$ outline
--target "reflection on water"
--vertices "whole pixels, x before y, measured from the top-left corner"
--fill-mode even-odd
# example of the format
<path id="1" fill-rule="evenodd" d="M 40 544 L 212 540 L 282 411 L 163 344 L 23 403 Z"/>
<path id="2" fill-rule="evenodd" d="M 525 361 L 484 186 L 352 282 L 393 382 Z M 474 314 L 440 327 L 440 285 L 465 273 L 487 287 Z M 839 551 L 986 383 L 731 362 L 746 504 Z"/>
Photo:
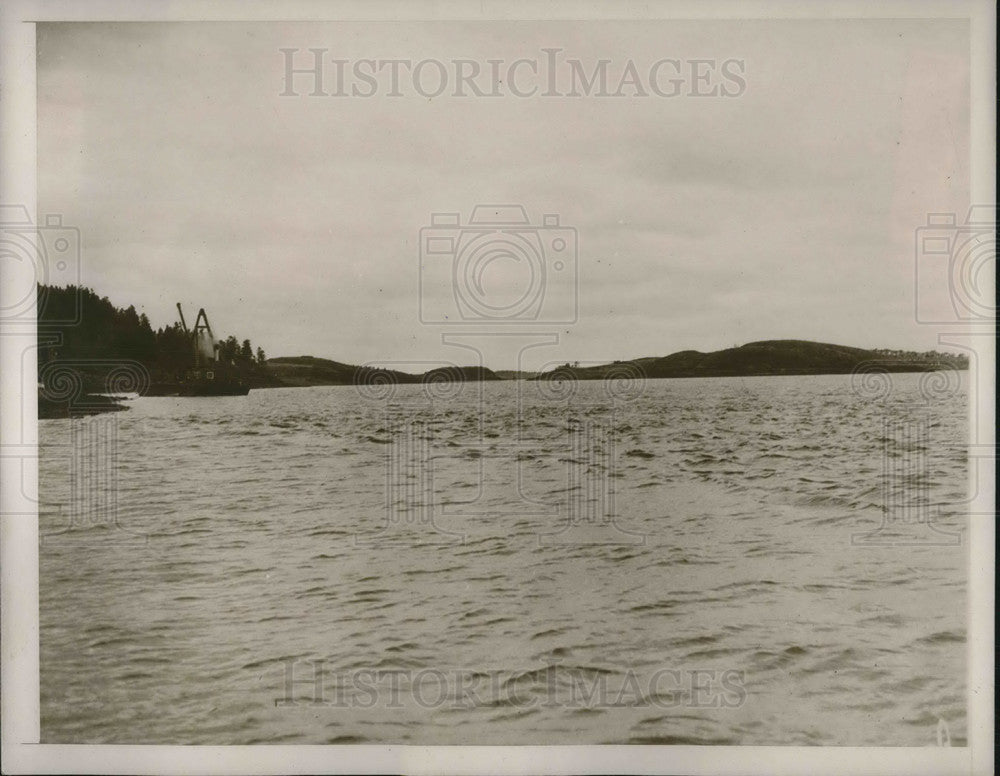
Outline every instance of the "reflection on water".
<path id="1" fill-rule="evenodd" d="M 348 387 L 254 391 L 246 398 L 139 398 L 127 412 L 80 421 L 41 421 L 41 689 L 43 742 L 144 743 L 642 743 L 931 745 L 944 724 L 954 744 L 965 744 L 965 425 L 966 391 L 929 393 L 919 375 L 895 375 L 890 396 L 863 396 L 846 376 L 652 381 L 621 398 L 596 381 L 540 390 L 536 384 L 491 383 L 425 394 L 420 386 L 399 386 L 388 400 L 373 400 Z"/>

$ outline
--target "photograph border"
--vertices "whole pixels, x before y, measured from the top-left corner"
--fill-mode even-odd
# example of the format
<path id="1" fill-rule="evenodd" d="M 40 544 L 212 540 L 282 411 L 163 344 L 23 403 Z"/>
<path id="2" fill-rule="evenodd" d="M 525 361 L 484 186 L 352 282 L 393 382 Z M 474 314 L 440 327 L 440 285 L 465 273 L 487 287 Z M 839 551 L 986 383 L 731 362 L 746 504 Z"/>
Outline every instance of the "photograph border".
<path id="1" fill-rule="evenodd" d="M 367 745 L 183 746 L 40 745 L 38 555 L 37 473 L 37 432 L 34 364 L 35 329 L 32 325 L 0 328 L 0 563 L 2 603 L 2 733 L 4 773 L 416 773 L 771 773 L 886 773 L 931 774 L 992 772 L 994 741 L 994 629 L 995 525 L 991 519 L 971 520 L 968 535 L 968 745 L 962 748 L 851 747 L 569 746 L 371 746 Z M 324 21 L 425 19 L 446 20 L 726 19 L 971 18 L 971 203 L 995 202 L 996 8 L 989 0 L 958 2 L 693 2 L 456 2 L 259 2 L 183 0 L 172 2 L 4 2 L 0 8 L 0 164 L 0 202 L 26 205 L 33 219 L 36 199 L 36 62 L 34 21 Z M 970 408 L 973 439 L 995 459 L 994 412 L 995 339 L 992 332 L 973 338 L 978 368 L 969 394 L 978 398 Z M 981 515 L 994 513 L 994 481 L 979 483 L 971 511 Z"/>

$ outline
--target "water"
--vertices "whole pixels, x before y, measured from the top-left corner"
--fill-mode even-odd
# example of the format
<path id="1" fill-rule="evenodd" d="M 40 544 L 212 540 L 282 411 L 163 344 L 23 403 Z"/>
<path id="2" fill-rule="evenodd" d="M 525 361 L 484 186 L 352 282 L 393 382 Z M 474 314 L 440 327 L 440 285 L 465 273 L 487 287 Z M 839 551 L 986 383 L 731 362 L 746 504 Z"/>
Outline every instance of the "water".
<path id="1" fill-rule="evenodd" d="M 651 381 L 645 384 L 495 384 L 398 388 L 387 401 L 344 387 L 253 391 L 247 398 L 137 398 L 128 411 L 82 421 L 41 421 L 41 701 L 43 742 L 220 744 L 271 743 L 615 743 L 931 745 L 944 725 L 953 744 L 965 744 L 966 564 L 966 390 L 940 376 L 895 375 L 890 382 L 861 384 L 846 376 Z"/>

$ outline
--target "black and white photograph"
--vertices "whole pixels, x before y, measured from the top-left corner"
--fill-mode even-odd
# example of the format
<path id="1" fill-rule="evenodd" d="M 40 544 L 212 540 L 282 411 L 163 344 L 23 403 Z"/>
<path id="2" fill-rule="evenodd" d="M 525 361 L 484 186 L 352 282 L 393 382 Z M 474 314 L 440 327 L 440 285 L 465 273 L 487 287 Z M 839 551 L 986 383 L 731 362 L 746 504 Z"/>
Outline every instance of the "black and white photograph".
<path id="1" fill-rule="evenodd" d="M 2 435 L 4 772 L 294 772 L 570 772 L 781 772 L 990 773 L 993 754 L 995 195 L 995 6 L 981 3 L 787 6 L 385 4 L 29 4 L 4 11 L 4 174 L 1 221 Z"/>

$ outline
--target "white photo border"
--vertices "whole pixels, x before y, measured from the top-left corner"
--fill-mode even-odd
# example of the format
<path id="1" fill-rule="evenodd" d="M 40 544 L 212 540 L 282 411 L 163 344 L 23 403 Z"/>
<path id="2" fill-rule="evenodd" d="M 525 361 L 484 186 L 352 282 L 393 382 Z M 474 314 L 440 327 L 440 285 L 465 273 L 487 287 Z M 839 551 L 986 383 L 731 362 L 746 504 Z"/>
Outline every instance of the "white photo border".
<path id="1" fill-rule="evenodd" d="M 431 747 L 427 746 L 132 746 L 39 744 L 38 508 L 23 493 L 37 494 L 37 431 L 34 380 L 34 330 L 0 328 L 0 570 L 2 574 L 2 729 L 3 773 L 390 773 L 732 773 L 853 773 L 962 774 L 992 772 L 993 756 L 995 526 L 991 520 L 972 520 L 969 536 L 968 746 L 961 748 L 882 748 L 634 746 Z M 110 1 L 5 2 L 0 9 L 0 139 L 0 203 L 36 203 L 35 21 L 316 21 L 424 19 L 456 20 L 681 18 L 685 19 L 966 18 L 971 19 L 972 161 L 971 202 L 995 202 L 996 7 L 987 0 L 948 2 L 891 0 L 867 2 L 635 2 L 405 2 L 242 2 L 238 0 Z M 976 407 L 971 407 L 981 444 L 994 445 L 995 345 L 993 336 L 977 337 Z M 994 512 L 994 481 L 979 486 L 973 512 Z"/>

